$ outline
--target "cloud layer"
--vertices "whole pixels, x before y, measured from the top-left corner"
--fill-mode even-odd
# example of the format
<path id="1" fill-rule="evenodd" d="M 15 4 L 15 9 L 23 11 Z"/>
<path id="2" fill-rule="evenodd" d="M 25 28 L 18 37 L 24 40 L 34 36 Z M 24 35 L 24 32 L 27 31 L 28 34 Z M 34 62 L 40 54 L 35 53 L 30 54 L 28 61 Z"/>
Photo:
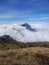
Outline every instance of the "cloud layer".
<path id="1" fill-rule="evenodd" d="M 30 31 L 27 29 L 25 29 L 27 28 L 22 26 L 21 27 L 22 23 L 21 24 L 17 24 L 13 23 L 15 24 L 0 24 L 0 36 L 5 35 L 9 35 L 13 38 L 18 41 L 27 42 L 34 42 L 38 41 L 36 42 L 40 41 L 44 42 L 42 41 L 49 41 L 49 22 L 48 24 L 46 23 L 29 23 L 29 24 L 31 27 L 32 28 L 36 29 L 38 31 L 33 32 L 35 31 Z"/>

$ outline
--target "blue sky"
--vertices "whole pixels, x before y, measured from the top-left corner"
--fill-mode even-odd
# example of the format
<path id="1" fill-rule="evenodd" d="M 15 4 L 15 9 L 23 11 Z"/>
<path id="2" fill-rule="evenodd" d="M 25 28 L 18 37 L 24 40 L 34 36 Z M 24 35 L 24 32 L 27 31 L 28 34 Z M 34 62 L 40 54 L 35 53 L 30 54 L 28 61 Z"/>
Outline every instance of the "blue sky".
<path id="1" fill-rule="evenodd" d="M 49 0 L 0 0 L 0 22 L 49 22 Z"/>

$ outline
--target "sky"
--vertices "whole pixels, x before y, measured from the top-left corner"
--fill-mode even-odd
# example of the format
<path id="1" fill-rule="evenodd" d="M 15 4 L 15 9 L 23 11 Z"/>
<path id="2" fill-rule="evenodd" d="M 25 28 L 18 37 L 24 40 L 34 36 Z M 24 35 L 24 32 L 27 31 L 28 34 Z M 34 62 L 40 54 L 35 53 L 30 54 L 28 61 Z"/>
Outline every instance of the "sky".
<path id="1" fill-rule="evenodd" d="M 0 22 L 49 22 L 49 0 L 0 0 Z"/>

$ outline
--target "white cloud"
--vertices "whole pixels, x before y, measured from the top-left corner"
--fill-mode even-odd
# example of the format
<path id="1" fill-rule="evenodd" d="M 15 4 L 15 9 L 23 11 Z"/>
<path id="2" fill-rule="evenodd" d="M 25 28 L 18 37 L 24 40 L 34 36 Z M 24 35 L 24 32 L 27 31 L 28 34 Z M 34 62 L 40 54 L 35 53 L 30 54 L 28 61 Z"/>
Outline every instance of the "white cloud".
<path id="1" fill-rule="evenodd" d="M 36 32 L 32 32 L 28 30 L 24 27 L 23 28 L 20 24 L 16 24 L 12 23 L 10 24 L 0 24 L 0 36 L 5 35 L 9 35 L 13 38 L 18 41 L 28 42 L 41 41 L 49 41 L 49 23 L 34 23 L 30 24 L 32 28 L 34 28 L 38 31 Z"/>

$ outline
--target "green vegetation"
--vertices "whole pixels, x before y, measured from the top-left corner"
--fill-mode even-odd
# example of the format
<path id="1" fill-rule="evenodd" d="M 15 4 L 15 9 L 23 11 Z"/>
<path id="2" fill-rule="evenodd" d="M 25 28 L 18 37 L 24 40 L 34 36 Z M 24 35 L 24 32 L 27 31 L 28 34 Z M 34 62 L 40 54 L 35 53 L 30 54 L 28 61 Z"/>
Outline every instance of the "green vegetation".
<path id="1" fill-rule="evenodd" d="M 49 65 L 49 42 L 30 42 L 28 43 L 18 42 L 14 40 L 10 37 L 6 35 L 1 37 L 0 38 L 0 65 Z"/>
<path id="2" fill-rule="evenodd" d="M 0 50 L 4 50 L 13 49 L 25 48 L 32 47 L 42 47 L 49 48 L 49 42 L 34 42 L 26 43 L 13 41 L 8 43 L 6 42 L 7 43 L 4 42 L 0 43 Z"/>

